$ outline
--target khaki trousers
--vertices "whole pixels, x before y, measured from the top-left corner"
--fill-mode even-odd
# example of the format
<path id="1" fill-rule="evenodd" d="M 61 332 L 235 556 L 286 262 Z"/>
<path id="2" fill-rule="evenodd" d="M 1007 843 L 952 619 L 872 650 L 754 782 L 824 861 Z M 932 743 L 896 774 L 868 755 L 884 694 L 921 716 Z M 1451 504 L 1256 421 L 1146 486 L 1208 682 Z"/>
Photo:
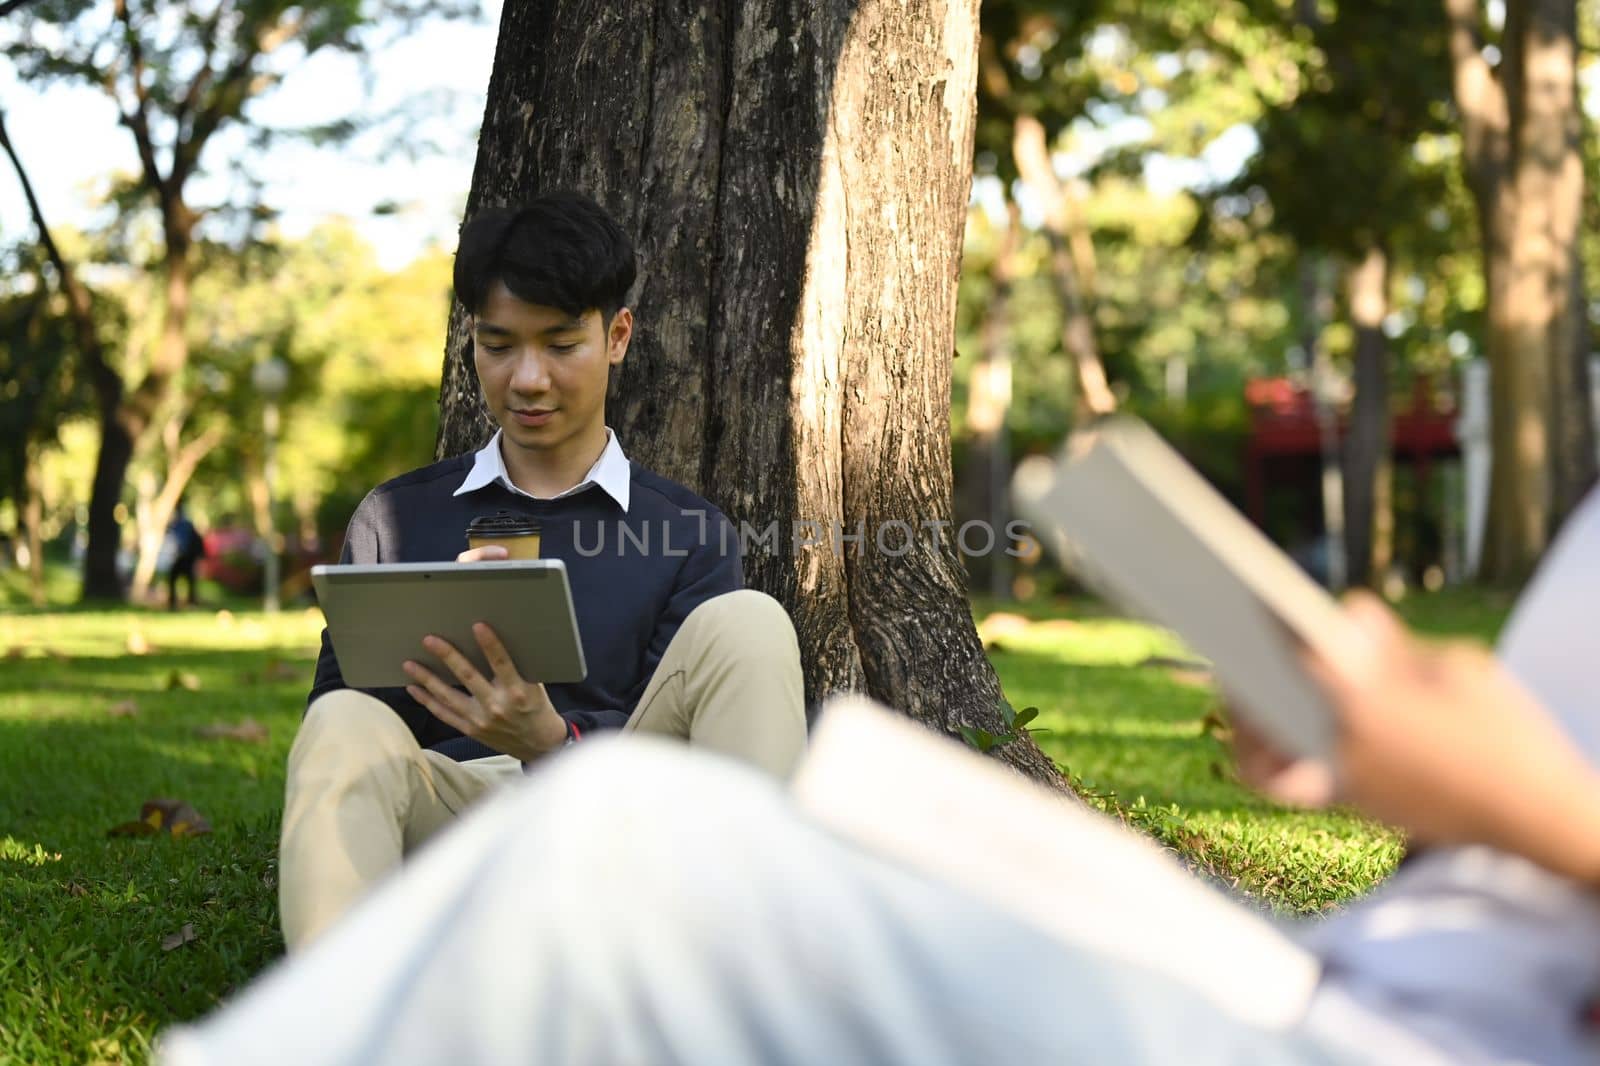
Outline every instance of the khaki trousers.
<path id="1" fill-rule="evenodd" d="M 294 952 L 318 935 L 412 852 L 496 786 L 521 778 L 522 764 L 505 754 L 461 763 L 420 747 L 401 719 L 384 703 L 358 690 L 339 690 L 320 697 L 308 709 L 289 756 L 279 864 L 281 925 L 287 947 Z M 785 611 L 774 599 L 750 589 L 708 599 L 689 615 L 669 645 L 624 731 L 676 737 L 700 748 L 738 758 L 781 778 L 791 774 L 805 746 L 803 686 L 796 635 Z"/>

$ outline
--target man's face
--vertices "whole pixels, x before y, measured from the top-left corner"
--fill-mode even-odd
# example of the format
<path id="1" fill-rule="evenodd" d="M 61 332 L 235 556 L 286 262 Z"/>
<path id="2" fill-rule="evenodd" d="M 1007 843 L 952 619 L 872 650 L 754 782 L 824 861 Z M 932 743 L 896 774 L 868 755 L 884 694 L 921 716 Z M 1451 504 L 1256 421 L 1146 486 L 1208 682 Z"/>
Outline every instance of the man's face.
<path id="1" fill-rule="evenodd" d="M 570 442 L 586 444 L 603 439 L 604 409 L 609 367 L 622 361 L 631 336 L 632 316 L 626 307 L 618 311 L 607 330 L 600 312 L 592 309 L 577 317 L 555 308 L 520 301 L 502 282 L 496 282 L 473 322 L 475 366 L 489 410 L 502 430 L 506 445 L 532 452 L 548 452 Z"/>

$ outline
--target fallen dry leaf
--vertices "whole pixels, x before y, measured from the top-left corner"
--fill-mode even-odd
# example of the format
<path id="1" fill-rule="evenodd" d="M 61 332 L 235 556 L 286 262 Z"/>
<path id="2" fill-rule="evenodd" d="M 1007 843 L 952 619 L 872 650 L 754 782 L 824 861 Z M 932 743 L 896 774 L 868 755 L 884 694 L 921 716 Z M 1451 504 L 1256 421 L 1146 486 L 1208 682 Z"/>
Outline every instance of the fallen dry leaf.
<path id="1" fill-rule="evenodd" d="M 125 699 L 110 705 L 107 709 L 107 714 L 112 717 L 137 717 L 139 710 L 137 702 L 131 699 Z"/>
<path id="2" fill-rule="evenodd" d="M 141 808 L 140 815 L 142 820 L 153 821 L 157 828 L 166 828 L 174 837 L 202 835 L 211 832 L 211 825 L 194 807 L 184 801 L 164 798 L 158 798 L 145 801 Z"/>
<path id="3" fill-rule="evenodd" d="M 68 880 L 63 887 L 67 894 L 75 898 L 82 898 L 89 894 L 87 887 L 77 880 Z"/>
<path id="4" fill-rule="evenodd" d="M 197 939 L 197 933 L 192 923 L 184 923 L 180 930 L 163 938 L 161 942 L 162 951 L 171 951 Z"/>
<path id="5" fill-rule="evenodd" d="M 8 660 L 19 660 L 23 658 L 25 654 L 25 648 L 21 645 L 14 645 L 7 649 L 4 657 Z"/>
<path id="6" fill-rule="evenodd" d="M 126 640 L 126 647 L 129 654 L 140 656 L 148 654 L 151 649 L 149 642 L 142 632 L 138 630 L 130 630 Z"/>
<path id="7" fill-rule="evenodd" d="M 72 661 L 71 656 L 56 649 L 46 649 L 46 655 L 53 661 L 61 663 L 67 663 Z"/>
<path id="8" fill-rule="evenodd" d="M 164 798 L 156 798 L 147 801 L 142 805 L 138 821 L 120 824 L 108 831 L 108 837 L 133 836 L 137 837 L 157 835 L 165 830 L 175 837 L 183 837 L 203 835 L 211 832 L 212 826 L 193 806 L 180 800 Z"/>
<path id="9" fill-rule="evenodd" d="M 201 687 L 201 682 L 198 676 L 191 672 L 174 669 L 168 675 L 164 683 L 166 690 L 171 691 L 180 688 L 190 691 L 198 691 Z"/>
<path id="10" fill-rule="evenodd" d="M 234 724 L 216 723 L 198 728 L 195 733 L 203 739 L 227 739 L 250 743 L 264 743 L 270 738 L 265 726 L 252 718 L 247 717 Z"/>

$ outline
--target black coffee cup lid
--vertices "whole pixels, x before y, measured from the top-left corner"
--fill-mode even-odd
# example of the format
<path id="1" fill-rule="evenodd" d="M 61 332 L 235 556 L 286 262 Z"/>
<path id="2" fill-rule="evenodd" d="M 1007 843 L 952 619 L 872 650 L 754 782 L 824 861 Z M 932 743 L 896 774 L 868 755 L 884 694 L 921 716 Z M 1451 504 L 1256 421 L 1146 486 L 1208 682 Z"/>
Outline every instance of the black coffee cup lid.
<path id="1" fill-rule="evenodd" d="M 538 534 L 541 530 L 540 523 L 531 517 L 513 514 L 507 511 L 500 511 L 492 515 L 481 515 L 472 519 L 467 528 L 467 536 L 513 536 Z"/>

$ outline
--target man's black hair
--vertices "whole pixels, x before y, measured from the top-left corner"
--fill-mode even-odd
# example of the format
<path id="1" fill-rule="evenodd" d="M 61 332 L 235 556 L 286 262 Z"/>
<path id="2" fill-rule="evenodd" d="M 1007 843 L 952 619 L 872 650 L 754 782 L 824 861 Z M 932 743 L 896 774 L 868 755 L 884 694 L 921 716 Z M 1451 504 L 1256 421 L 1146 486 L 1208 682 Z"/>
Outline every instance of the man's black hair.
<path id="1" fill-rule="evenodd" d="M 615 219 L 586 194 L 567 190 L 543 194 L 519 209 L 500 207 L 484 209 L 467 222 L 461 232 L 453 277 L 456 296 L 472 314 L 481 311 L 495 282 L 503 282 L 513 295 L 526 303 L 557 308 L 576 317 L 591 309 L 599 309 L 607 322 L 623 306 L 636 275 L 635 254 L 632 242 Z"/>

